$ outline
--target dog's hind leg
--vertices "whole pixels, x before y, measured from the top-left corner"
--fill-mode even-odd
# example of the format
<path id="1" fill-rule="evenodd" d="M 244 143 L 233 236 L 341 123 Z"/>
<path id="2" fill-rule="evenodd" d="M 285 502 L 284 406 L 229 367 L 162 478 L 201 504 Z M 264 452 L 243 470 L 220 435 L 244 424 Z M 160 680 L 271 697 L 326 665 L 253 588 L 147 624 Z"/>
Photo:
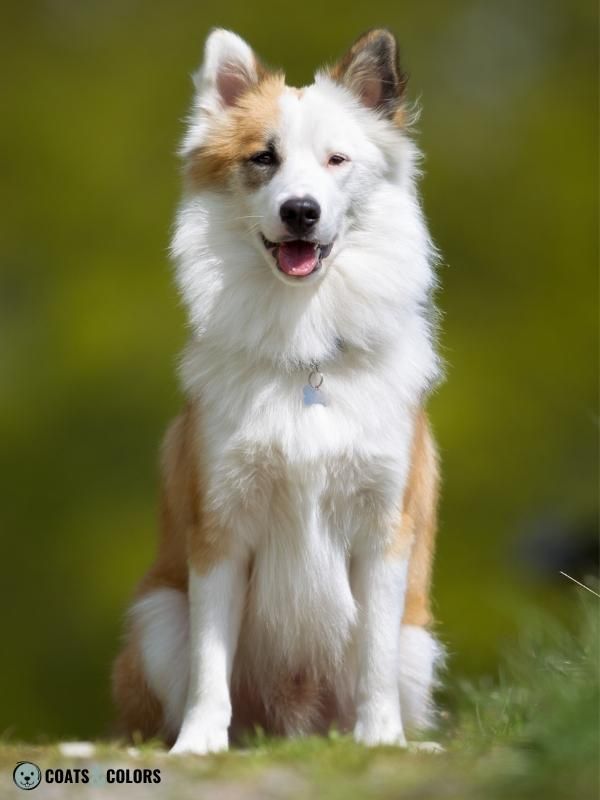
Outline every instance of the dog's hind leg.
<path id="1" fill-rule="evenodd" d="M 178 590 L 162 587 L 146 593 L 135 602 L 129 613 L 128 641 L 116 661 L 113 672 L 113 694 L 120 718 L 120 730 L 131 737 L 137 732 L 145 739 L 161 735 L 170 744 L 176 737 L 182 722 L 188 679 L 189 645 L 186 595 Z"/>
<path id="2" fill-rule="evenodd" d="M 436 449 L 425 414 L 421 412 L 416 421 L 410 474 L 404 500 L 405 523 L 412 527 L 414 538 L 409 565 L 407 593 L 400 638 L 400 660 L 399 677 L 401 706 L 404 724 L 408 731 L 418 731 L 431 726 L 435 717 L 433 699 L 433 692 L 436 682 L 436 672 L 443 660 L 443 649 L 429 630 L 432 620 L 430 605 L 430 589 L 436 529 L 436 511 L 438 492 L 438 459 Z"/>
<path id="3" fill-rule="evenodd" d="M 399 675 L 401 711 L 404 725 L 409 735 L 429 728 L 435 723 L 435 709 L 433 701 L 433 690 L 436 684 L 436 674 L 443 661 L 443 649 L 433 635 L 423 626 L 402 624 L 400 636 L 400 651 L 401 655 Z"/>

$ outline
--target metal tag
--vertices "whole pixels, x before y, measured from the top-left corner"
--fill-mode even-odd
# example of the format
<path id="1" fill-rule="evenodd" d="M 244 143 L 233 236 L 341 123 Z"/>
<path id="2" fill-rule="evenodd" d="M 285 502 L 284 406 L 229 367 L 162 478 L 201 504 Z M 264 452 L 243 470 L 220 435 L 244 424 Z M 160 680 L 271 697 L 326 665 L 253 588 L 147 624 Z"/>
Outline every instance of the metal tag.
<path id="1" fill-rule="evenodd" d="M 309 384 L 308 384 L 303 387 L 303 400 L 304 406 L 320 405 L 327 406 L 328 402 L 326 394 L 320 389 L 316 388 Z"/>

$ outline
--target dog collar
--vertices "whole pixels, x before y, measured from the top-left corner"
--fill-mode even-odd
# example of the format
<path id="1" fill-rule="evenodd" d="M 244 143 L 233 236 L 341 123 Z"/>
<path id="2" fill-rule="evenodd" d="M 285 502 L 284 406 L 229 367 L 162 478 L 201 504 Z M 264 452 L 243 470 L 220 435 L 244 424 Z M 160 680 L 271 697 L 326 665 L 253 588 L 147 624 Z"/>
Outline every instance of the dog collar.
<path id="1" fill-rule="evenodd" d="M 307 382 L 303 388 L 303 402 L 304 406 L 320 405 L 328 406 L 328 398 L 326 393 L 323 389 L 324 377 L 319 361 L 313 360 L 308 366 L 308 371 Z M 340 337 L 336 337 L 335 344 L 336 353 L 345 352 L 347 348 L 344 340 Z"/>

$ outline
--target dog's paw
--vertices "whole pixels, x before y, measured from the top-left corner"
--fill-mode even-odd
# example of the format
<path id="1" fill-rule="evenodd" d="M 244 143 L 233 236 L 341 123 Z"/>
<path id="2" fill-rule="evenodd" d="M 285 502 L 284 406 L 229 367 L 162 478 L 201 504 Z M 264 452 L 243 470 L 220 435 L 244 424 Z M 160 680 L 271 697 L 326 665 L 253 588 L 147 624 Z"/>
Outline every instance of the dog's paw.
<path id="1" fill-rule="evenodd" d="M 228 729 L 231 718 L 231 707 L 227 699 L 221 703 L 203 704 L 193 706 L 187 710 L 180 730 L 176 740 L 169 754 L 178 755 L 189 754 L 204 755 L 228 750 Z"/>
<path id="2" fill-rule="evenodd" d="M 207 730 L 199 729 L 201 730 L 193 730 L 180 734 L 170 751 L 170 755 L 184 755 L 188 754 L 199 755 L 204 755 L 226 751 L 228 750 L 228 737 L 227 730 L 221 730 L 217 729 Z"/>
<path id="3" fill-rule="evenodd" d="M 188 725 L 184 724 L 170 752 L 173 755 L 183 755 L 187 754 L 202 755 L 221 752 L 228 750 L 228 735 L 227 728 L 220 725 L 215 725 L 199 723 Z"/>
<path id="4" fill-rule="evenodd" d="M 402 748 L 407 748 L 407 743 L 400 718 L 393 718 L 387 715 L 382 715 L 374 718 L 372 717 L 364 720 L 358 719 L 354 729 L 353 735 L 356 742 L 369 747 L 384 746 L 394 746 Z"/>

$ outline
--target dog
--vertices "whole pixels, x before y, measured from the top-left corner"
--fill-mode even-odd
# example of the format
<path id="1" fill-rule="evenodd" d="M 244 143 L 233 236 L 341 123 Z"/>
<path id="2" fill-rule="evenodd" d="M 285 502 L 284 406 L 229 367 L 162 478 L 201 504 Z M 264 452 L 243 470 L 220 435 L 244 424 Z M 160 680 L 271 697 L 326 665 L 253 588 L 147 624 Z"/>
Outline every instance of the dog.
<path id="1" fill-rule="evenodd" d="M 258 725 L 269 734 L 289 736 L 327 732 L 333 725 L 366 745 L 407 745 L 406 732 L 427 728 L 434 718 L 433 692 L 443 650 L 431 631 L 430 587 L 436 523 L 438 456 L 423 405 L 440 375 L 433 301 L 435 254 L 416 191 L 419 153 L 409 134 L 410 114 L 394 36 L 385 29 L 364 33 L 337 64 L 316 74 L 313 85 L 300 89 L 286 87 L 283 74 L 265 69 L 245 40 L 220 28 L 209 35 L 182 146 L 184 189 L 172 245 L 178 287 L 188 312 L 191 334 L 179 367 L 187 405 L 168 430 L 162 450 L 161 530 L 156 560 L 142 580 L 128 614 L 123 647 L 113 669 L 113 693 L 123 733 L 163 738 L 174 754 L 220 752 Z"/>

